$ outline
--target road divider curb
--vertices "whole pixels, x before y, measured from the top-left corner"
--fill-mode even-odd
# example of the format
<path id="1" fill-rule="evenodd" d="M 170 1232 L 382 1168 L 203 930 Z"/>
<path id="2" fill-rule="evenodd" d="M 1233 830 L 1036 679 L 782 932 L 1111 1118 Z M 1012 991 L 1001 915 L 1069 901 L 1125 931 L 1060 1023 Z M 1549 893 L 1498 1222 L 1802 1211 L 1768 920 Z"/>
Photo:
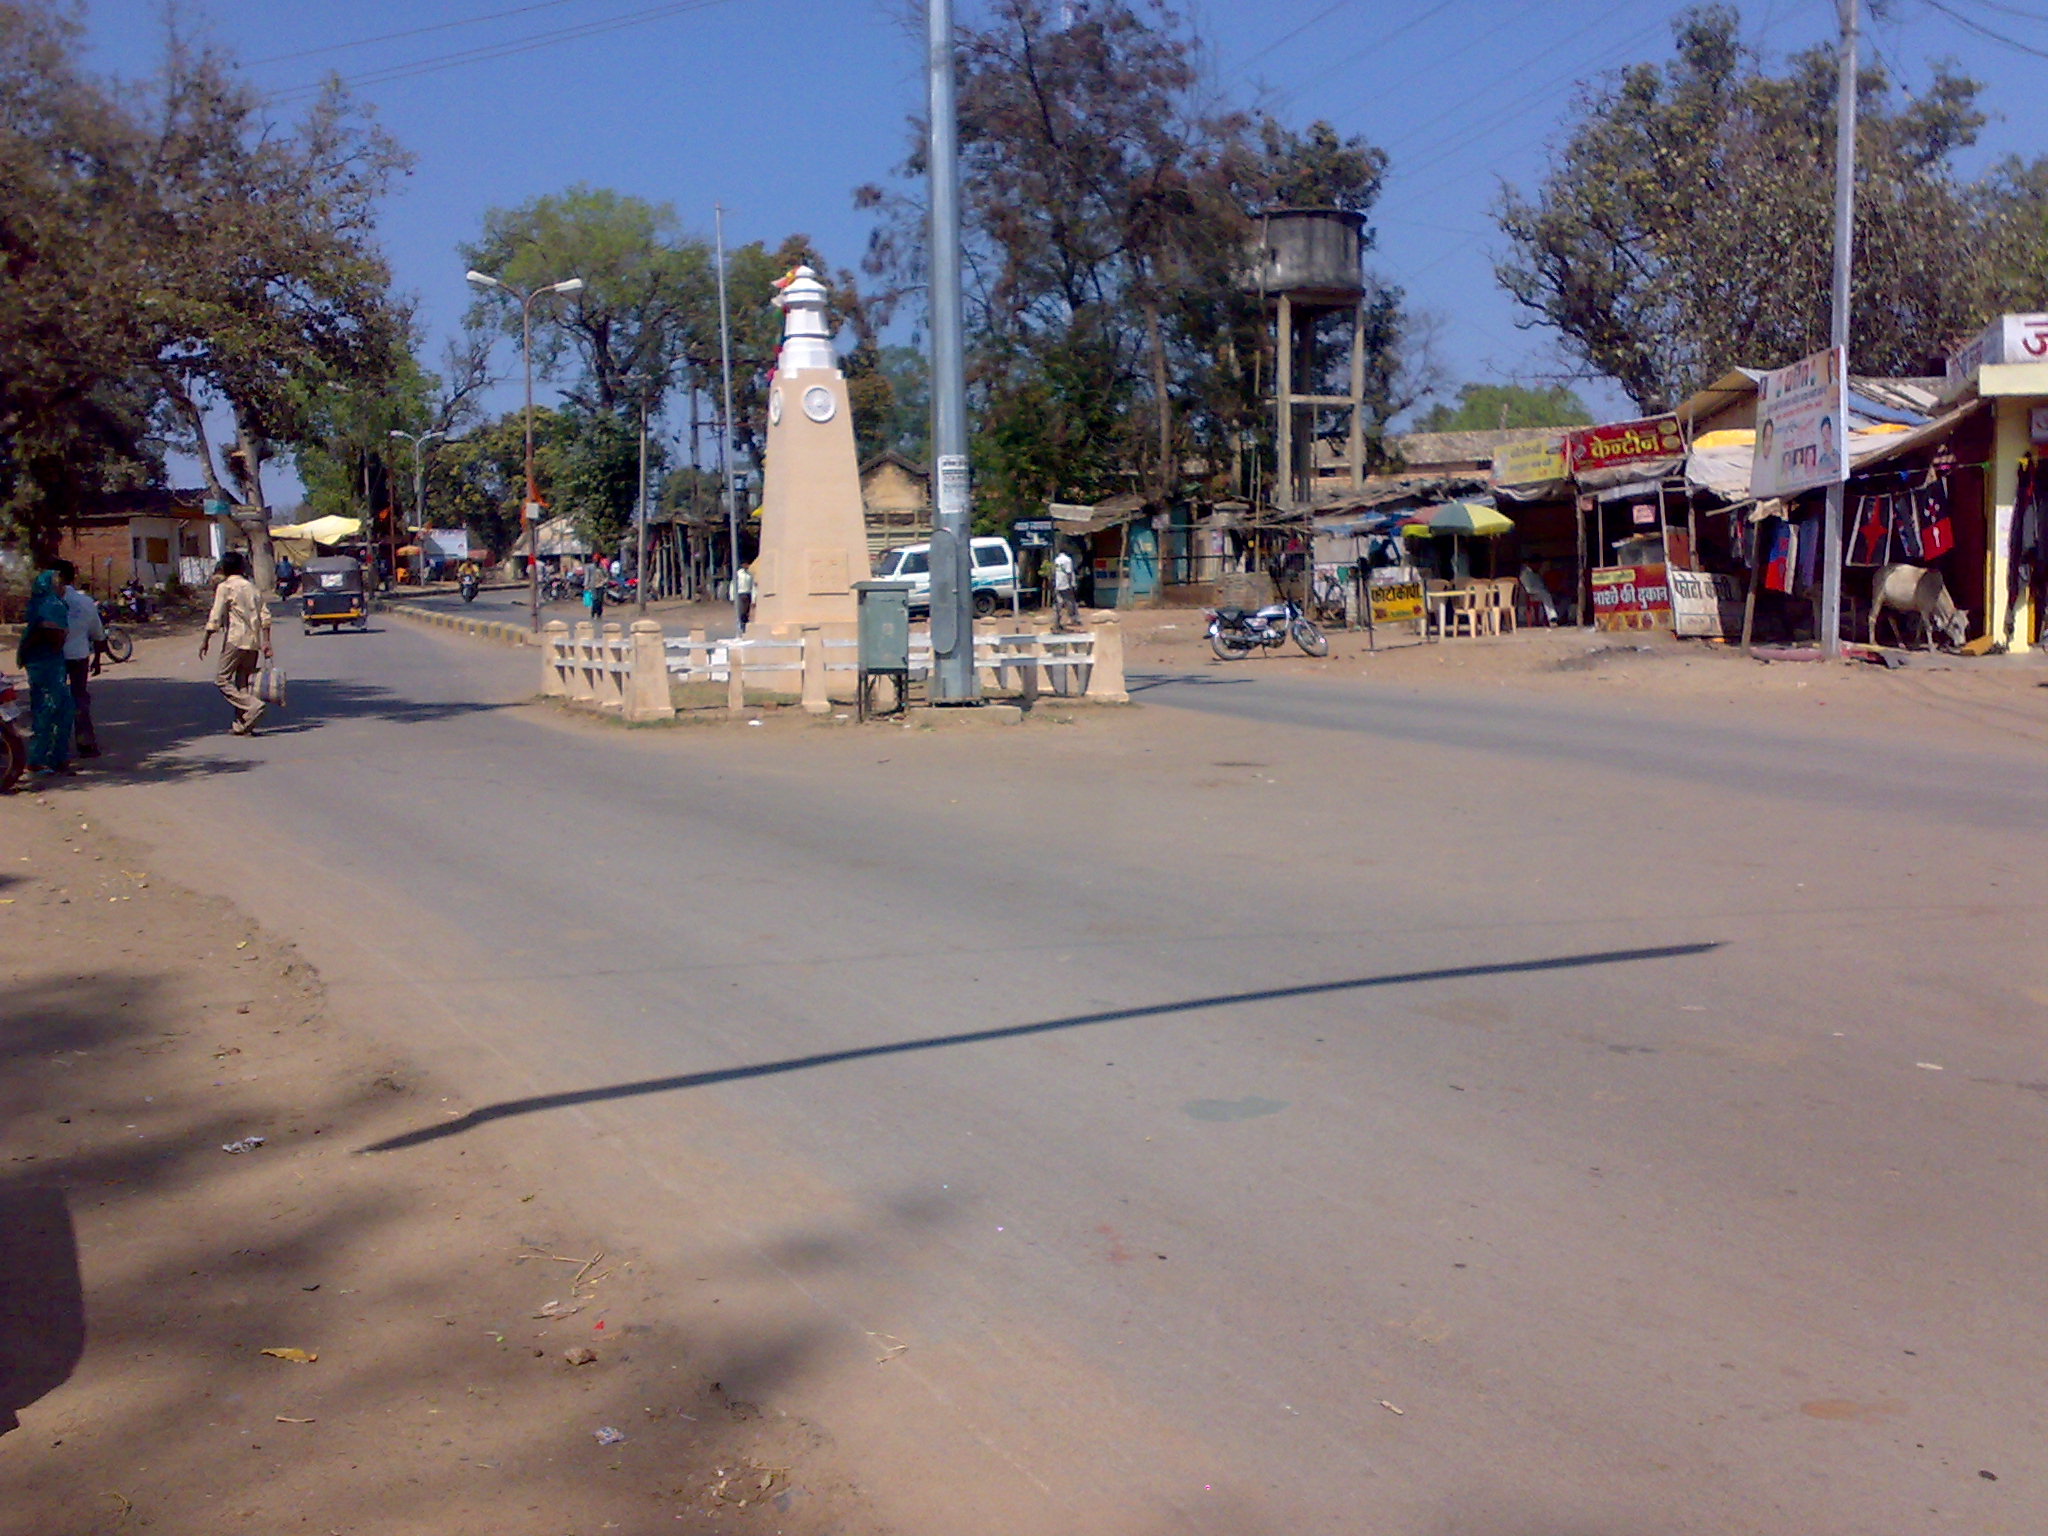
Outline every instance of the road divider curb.
<path id="1" fill-rule="evenodd" d="M 524 646 L 530 643 L 532 636 L 528 626 L 508 622 L 479 619 L 460 613 L 445 612 L 398 601 L 384 605 L 384 612 L 502 644 Z"/>

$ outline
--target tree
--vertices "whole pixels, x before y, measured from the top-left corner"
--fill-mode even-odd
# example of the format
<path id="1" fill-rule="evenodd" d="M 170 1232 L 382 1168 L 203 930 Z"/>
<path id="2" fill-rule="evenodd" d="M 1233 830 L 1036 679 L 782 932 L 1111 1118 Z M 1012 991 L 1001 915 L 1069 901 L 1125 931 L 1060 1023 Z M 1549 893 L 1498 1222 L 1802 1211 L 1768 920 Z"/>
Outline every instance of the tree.
<path id="1" fill-rule="evenodd" d="M 390 298 L 390 273 L 375 240 L 375 205 L 410 159 L 336 84 L 329 84 L 296 125 L 279 125 L 218 50 L 191 47 L 174 36 L 167 52 L 155 125 L 138 171 L 144 196 L 142 228 L 154 269 L 151 362 L 165 399 L 214 496 L 241 504 L 260 586 L 271 584 L 271 555 L 262 469 L 278 445 L 297 441 L 311 428 L 304 406 L 322 387 L 341 384 L 368 395 L 391 383 L 407 357 L 408 317 Z M 217 466 L 206 419 L 214 403 L 229 411 L 235 442 Z"/>
<path id="2" fill-rule="evenodd" d="M 152 400 L 138 366 L 145 352 L 141 320 L 149 285 L 142 244 L 136 237 L 133 181 L 134 125 L 110 91 L 83 73 L 77 59 L 80 35 L 76 18 L 44 5 L 0 3 L 0 531 L 22 534 L 37 557 L 51 555 L 60 527 L 108 489 L 155 480 L 162 464 L 148 424 Z"/>
<path id="3" fill-rule="evenodd" d="M 1668 63 L 1631 66 L 1589 94 L 1534 199 L 1504 191 L 1496 218 L 1514 248 L 1497 275 L 1534 324 L 1550 325 L 1591 373 L 1612 378 L 1646 411 L 1667 408 L 1729 366 L 1777 366 L 1827 345 L 1831 281 L 1835 70 L 1832 54 L 1818 49 L 1792 58 L 1784 75 L 1772 75 L 1740 40 L 1738 13 L 1710 4 L 1675 20 L 1676 54 Z M 1861 372 L 1917 374 L 1928 370 L 1955 338 L 1973 328 L 1983 292 L 1980 221 L 1971 189 L 1957 180 L 1953 160 L 1984 124 L 1977 83 L 1938 66 L 1923 94 L 1895 96 L 1881 68 L 1863 74 L 1858 103 L 1858 178 L 1851 358 Z"/>
<path id="4" fill-rule="evenodd" d="M 524 291 L 576 276 L 585 283 L 580 293 L 533 308 L 535 364 L 552 376 L 569 353 L 579 365 L 563 392 L 584 411 L 636 412 L 643 399 L 657 408 L 673 382 L 671 373 L 679 362 L 702 363 L 717 356 L 715 272 L 707 243 L 683 235 L 673 208 L 604 188 L 579 184 L 512 209 L 487 210 L 481 240 L 460 250 L 469 265 Z M 472 319 L 516 339 L 521 334 L 521 305 L 501 289 L 481 292 Z"/>
<path id="5" fill-rule="evenodd" d="M 1468 383 L 1459 387 L 1456 406 L 1441 402 L 1416 419 L 1415 430 L 1423 432 L 1541 428 L 1583 424 L 1591 418 L 1587 408 L 1573 389 L 1561 384 L 1538 389 L 1529 386 Z"/>
<path id="6" fill-rule="evenodd" d="M 1158 0 L 1102 0 L 1081 10 L 1037 0 L 994 0 L 986 26 L 961 32 L 960 129 L 972 401 L 978 486 L 987 511 L 1002 519 L 1056 500 L 1092 500 L 1140 485 L 1160 499 L 1180 493 L 1191 460 L 1217 468 L 1270 411 L 1258 397 L 1268 320 L 1244 285 L 1245 255 L 1257 231 L 1249 211 L 1295 197 L 1369 210 L 1386 164 L 1380 151 L 1318 123 L 1305 136 L 1212 101 L 1202 78 L 1198 42 L 1182 18 Z M 920 291 L 925 280 L 924 211 L 914 198 L 870 185 L 856 199 L 882 216 L 863 267 L 885 282 L 884 302 Z M 1371 307 L 1374 437 L 1398 391 L 1388 362 L 1402 332 L 1398 293 L 1377 289 Z M 926 173 L 921 123 L 899 173 L 914 182 Z"/>

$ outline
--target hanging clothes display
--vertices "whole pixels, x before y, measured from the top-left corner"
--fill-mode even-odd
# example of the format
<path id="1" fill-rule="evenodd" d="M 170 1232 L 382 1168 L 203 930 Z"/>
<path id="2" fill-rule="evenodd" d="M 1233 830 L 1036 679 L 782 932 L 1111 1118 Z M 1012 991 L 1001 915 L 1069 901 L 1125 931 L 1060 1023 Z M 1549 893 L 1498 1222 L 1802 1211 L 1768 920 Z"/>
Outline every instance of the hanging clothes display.
<path id="1" fill-rule="evenodd" d="M 1949 503 L 1949 484 L 1946 476 L 1937 476 L 1931 470 L 1927 481 L 1915 496 L 1924 559 L 1931 562 L 1953 551 L 1956 544 Z"/>
<path id="2" fill-rule="evenodd" d="M 1893 499 L 1893 514 L 1894 544 L 1899 560 L 1916 564 L 1924 563 L 1923 543 L 1917 508 L 1912 496 L 1910 492 Z"/>
<path id="3" fill-rule="evenodd" d="M 1874 566 L 1887 563 L 1890 543 L 1893 497 L 1865 495 L 1858 497 L 1854 510 L 1844 563 L 1856 566 Z"/>
<path id="4" fill-rule="evenodd" d="M 1796 537 L 1793 523 L 1778 518 L 1768 525 L 1765 546 L 1763 584 L 1765 590 L 1785 594 L 1791 592 L 1795 559 L 1794 548 Z"/>
<path id="5" fill-rule="evenodd" d="M 1818 584 L 1822 536 L 1822 513 L 1814 512 L 1799 520 L 1797 541 L 1797 580 L 1796 591 L 1807 592 Z"/>

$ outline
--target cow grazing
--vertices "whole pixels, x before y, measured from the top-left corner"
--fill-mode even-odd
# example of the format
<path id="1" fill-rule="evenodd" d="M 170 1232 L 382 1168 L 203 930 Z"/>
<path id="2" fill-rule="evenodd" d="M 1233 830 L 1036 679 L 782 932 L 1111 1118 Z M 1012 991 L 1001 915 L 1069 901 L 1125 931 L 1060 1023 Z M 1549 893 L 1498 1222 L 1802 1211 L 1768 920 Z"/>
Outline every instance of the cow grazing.
<path id="1" fill-rule="evenodd" d="M 1878 616 L 1886 608 L 1918 616 L 1922 638 L 1931 651 L 1939 638 L 1951 648 L 1961 647 L 1966 637 L 1967 612 L 1954 606 L 1940 572 L 1911 564 L 1895 563 L 1881 566 L 1874 575 L 1869 613 L 1870 644 L 1878 644 Z"/>

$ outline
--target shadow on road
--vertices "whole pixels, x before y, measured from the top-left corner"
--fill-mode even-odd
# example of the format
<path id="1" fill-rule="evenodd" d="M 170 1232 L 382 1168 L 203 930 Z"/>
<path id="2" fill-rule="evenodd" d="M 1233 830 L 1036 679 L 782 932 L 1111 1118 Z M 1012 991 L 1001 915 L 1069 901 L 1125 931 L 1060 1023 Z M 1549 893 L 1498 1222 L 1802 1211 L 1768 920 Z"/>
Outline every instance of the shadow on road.
<path id="1" fill-rule="evenodd" d="M 76 784 L 152 782 L 248 771 L 261 757 L 230 757 L 192 750 L 197 743 L 213 739 L 228 743 L 231 711 L 212 682 L 159 676 L 104 674 L 93 684 L 93 712 L 106 755 L 83 765 L 91 771 Z M 404 723 L 424 723 L 503 708 L 502 704 L 467 700 L 421 701 L 377 686 L 341 679 L 309 678 L 290 681 L 287 706 L 270 708 L 259 727 L 258 738 L 305 733 L 347 719 L 376 719 Z M 59 790 L 66 782 L 60 779 L 41 787 Z"/>
<path id="2" fill-rule="evenodd" d="M 1155 674 L 1133 673 L 1127 675 L 1126 691 L 1133 694 L 1168 686 L 1212 686 L 1239 685 L 1255 682 L 1256 678 L 1246 675 L 1222 676 L 1204 673 L 1190 674 Z"/>
<path id="3" fill-rule="evenodd" d="M 1357 990 L 1500 975 L 1533 973 L 1696 956 L 1720 949 L 1720 940 L 1408 972 L 1216 995 L 1076 1015 L 1015 1025 L 857 1047 L 748 1065 L 533 1096 L 482 1106 L 446 1123 L 427 1126 L 363 1147 L 364 1152 L 385 1152 L 419 1146 L 469 1131 L 492 1121 L 550 1110 L 778 1075 L 854 1061 L 1019 1038 L 1082 1027 L 1201 1011 L 1210 1008 L 1290 1000 Z"/>

